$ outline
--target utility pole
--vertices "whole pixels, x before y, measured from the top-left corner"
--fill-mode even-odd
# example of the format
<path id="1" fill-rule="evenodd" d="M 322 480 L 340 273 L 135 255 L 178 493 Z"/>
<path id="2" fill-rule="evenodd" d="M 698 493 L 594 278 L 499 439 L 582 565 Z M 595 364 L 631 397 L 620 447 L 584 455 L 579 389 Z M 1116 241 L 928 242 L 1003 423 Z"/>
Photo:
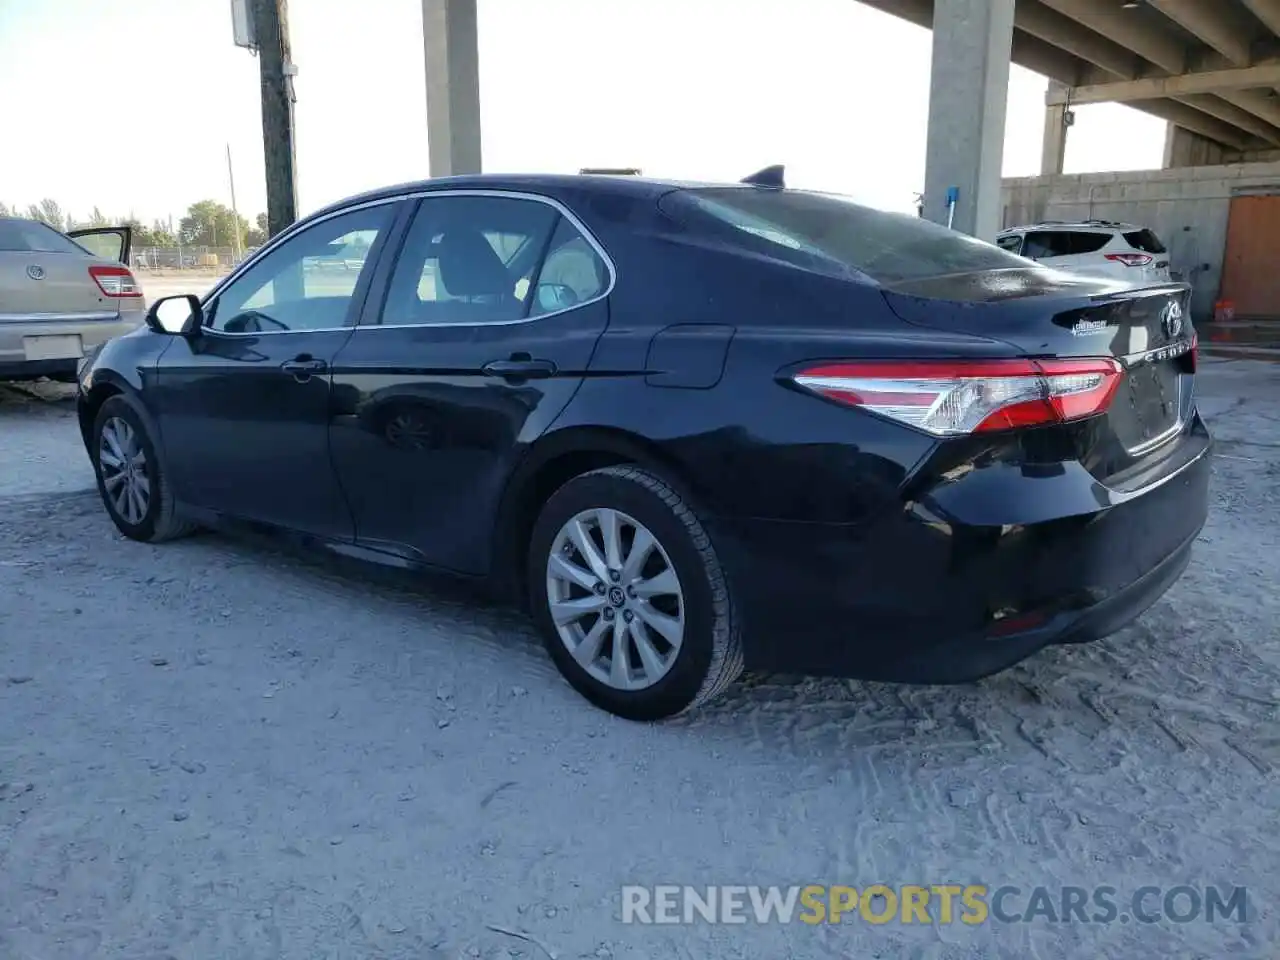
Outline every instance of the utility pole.
<path id="1" fill-rule="evenodd" d="M 240 226 L 240 221 L 236 199 L 233 169 L 229 142 L 226 147 L 226 151 L 231 201 L 231 206 L 233 214 L 234 244 L 234 253 L 236 261 L 240 260 L 242 250 Z"/>
<path id="2" fill-rule="evenodd" d="M 296 221 L 296 187 L 293 77 L 295 70 L 290 57 L 286 0 L 253 0 L 254 38 L 260 64 L 263 135 L 266 178 L 268 235 L 274 236 Z"/>

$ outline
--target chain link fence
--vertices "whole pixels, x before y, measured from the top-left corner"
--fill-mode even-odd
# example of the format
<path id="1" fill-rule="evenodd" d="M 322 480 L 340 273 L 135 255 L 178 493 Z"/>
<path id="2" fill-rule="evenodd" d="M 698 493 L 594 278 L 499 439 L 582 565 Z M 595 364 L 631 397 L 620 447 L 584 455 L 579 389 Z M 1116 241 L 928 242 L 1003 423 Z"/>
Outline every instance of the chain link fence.
<path id="1" fill-rule="evenodd" d="M 196 246 L 183 246 L 165 247 L 146 246 L 132 248 L 133 267 L 145 271 L 181 271 L 226 273 L 255 251 L 256 247 L 244 249 L 238 252 L 232 247 Z"/>

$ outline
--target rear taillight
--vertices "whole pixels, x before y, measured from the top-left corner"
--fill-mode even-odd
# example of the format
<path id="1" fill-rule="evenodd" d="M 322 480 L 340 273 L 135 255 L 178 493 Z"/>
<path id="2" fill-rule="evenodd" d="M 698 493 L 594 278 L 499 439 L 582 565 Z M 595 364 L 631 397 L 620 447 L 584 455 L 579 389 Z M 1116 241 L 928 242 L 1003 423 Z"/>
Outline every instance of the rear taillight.
<path id="1" fill-rule="evenodd" d="M 1100 414 L 1108 408 L 1122 377 L 1122 368 L 1114 358 L 1091 359 L 882 362 L 829 362 L 803 369 L 791 378 L 797 385 L 839 403 L 864 409 L 939 436 L 953 436 L 1070 421 Z"/>
<path id="2" fill-rule="evenodd" d="M 1104 255 L 1106 259 L 1113 262 L 1118 262 L 1128 267 L 1138 267 L 1150 265 L 1153 261 L 1153 257 L 1146 254 L 1124 253 L 1113 253 Z"/>
<path id="3" fill-rule="evenodd" d="M 104 295 L 112 298 L 141 297 L 142 291 L 131 272 L 123 266 L 96 266 L 89 266 L 88 273 Z"/>

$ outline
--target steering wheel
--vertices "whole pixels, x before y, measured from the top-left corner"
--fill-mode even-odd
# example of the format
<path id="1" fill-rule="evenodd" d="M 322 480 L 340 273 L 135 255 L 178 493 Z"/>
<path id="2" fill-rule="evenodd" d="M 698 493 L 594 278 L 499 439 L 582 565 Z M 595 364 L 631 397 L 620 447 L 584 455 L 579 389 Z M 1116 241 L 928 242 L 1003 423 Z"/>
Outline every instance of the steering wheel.
<path id="1" fill-rule="evenodd" d="M 265 330 L 289 330 L 286 325 L 257 310 L 244 310 L 228 320 L 223 329 L 228 332 L 237 333 L 263 332 Z"/>

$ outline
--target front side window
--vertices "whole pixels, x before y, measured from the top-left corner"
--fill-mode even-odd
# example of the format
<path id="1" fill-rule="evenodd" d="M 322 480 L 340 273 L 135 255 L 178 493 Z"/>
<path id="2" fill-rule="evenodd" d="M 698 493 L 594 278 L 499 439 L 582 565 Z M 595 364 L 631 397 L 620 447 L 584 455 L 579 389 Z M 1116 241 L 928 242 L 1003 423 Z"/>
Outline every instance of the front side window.
<path id="1" fill-rule="evenodd" d="M 559 212 L 547 203 L 514 197 L 454 195 L 423 198 L 407 234 L 390 281 L 381 323 L 392 326 L 510 322 L 528 317 L 534 277 L 561 218 Z"/>
<path id="2" fill-rule="evenodd" d="M 271 251 L 218 293 L 210 327 L 233 333 L 335 329 L 345 325 L 359 280 L 371 266 L 369 254 L 379 236 L 389 227 L 394 204 L 381 204 L 329 218 L 304 229 Z"/>

